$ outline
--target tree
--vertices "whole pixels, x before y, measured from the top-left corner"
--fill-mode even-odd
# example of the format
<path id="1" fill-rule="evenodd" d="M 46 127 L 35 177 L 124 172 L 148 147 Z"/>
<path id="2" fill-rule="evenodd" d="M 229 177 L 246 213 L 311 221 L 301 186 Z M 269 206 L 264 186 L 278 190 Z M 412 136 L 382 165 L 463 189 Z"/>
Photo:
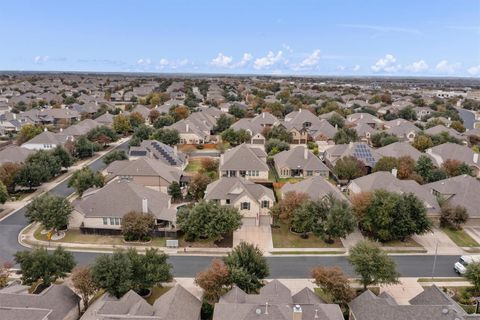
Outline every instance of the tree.
<path id="1" fill-rule="evenodd" d="M 155 109 L 151 109 L 153 110 L 150 110 L 149 115 L 148 114 L 149 121 L 151 124 L 155 123 L 155 122 L 161 115 L 159 111 Z"/>
<path id="2" fill-rule="evenodd" d="M 181 188 L 179 183 L 175 181 L 174 181 L 169 185 L 168 190 L 168 194 L 173 198 L 171 199 L 175 202 L 179 201 L 183 199 L 183 196 Z"/>
<path id="3" fill-rule="evenodd" d="M 68 168 L 73 165 L 73 164 L 75 160 L 72 156 L 65 148 L 61 146 L 57 146 L 52 152 L 52 155 L 57 158 L 59 162 L 63 168 Z"/>
<path id="4" fill-rule="evenodd" d="M 8 162 L 0 166 L 0 180 L 6 187 L 9 193 L 13 193 L 15 191 L 16 181 L 16 176 L 21 169 L 22 165 L 18 163 Z"/>
<path id="5" fill-rule="evenodd" d="M 265 144 L 265 150 L 269 156 L 272 156 L 280 152 L 284 151 L 289 150 L 290 147 L 288 143 L 277 139 L 269 139 Z"/>
<path id="6" fill-rule="evenodd" d="M 121 229 L 124 236 L 125 240 L 130 241 L 148 241 L 151 237 L 151 235 L 155 227 L 156 219 L 154 215 L 150 213 L 146 213 L 131 211 L 124 216 L 121 221 Z"/>
<path id="7" fill-rule="evenodd" d="M 212 305 L 218 302 L 220 297 L 225 293 L 226 289 L 230 283 L 230 276 L 228 268 L 225 265 L 220 259 L 213 259 L 210 267 L 205 270 L 198 273 L 195 278 L 195 284 L 202 288 L 204 293 L 203 299 Z"/>
<path id="8" fill-rule="evenodd" d="M 157 129 L 152 135 L 152 139 L 154 139 L 170 146 L 178 144 L 180 142 L 180 138 L 179 134 L 177 130 L 173 129 L 161 128 L 163 129 Z"/>
<path id="9" fill-rule="evenodd" d="M 4 204 L 9 198 L 9 195 L 6 186 L 0 180 L 0 204 Z"/>
<path id="10" fill-rule="evenodd" d="M 84 307 L 84 310 L 87 310 L 89 305 L 89 298 L 97 292 L 98 288 L 93 280 L 92 273 L 90 266 L 78 266 L 73 269 L 71 277 L 72 283 L 75 291 L 82 299 Z"/>
<path id="11" fill-rule="evenodd" d="M 369 207 L 371 203 L 373 194 L 370 192 L 359 192 L 361 193 L 353 194 L 351 197 L 352 209 L 357 221 L 362 221 L 366 214 Z"/>
<path id="12" fill-rule="evenodd" d="M 147 249 L 144 256 L 140 254 L 133 248 L 126 251 L 120 250 L 116 251 L 111 255 L 102 255 L 97 258 L 92 268 L 92 276 L 96 286 L 103 289 L 113 296 L 119 298 L 131 289 L 143 295 L 143 291 L 161 283 L 172 280 L 171 267 L 167 262 L 168 256 L 157 251 L 157 249 Z"/>
<path id="13" fill-rule="evenodd" d="M 190 209 L 184 208 L 178 212 L 177 225 L 184 233 L 187 241 L 195 241 L 199 239 L 222 240 L 224 235 L 231 233 L 236 230 L 241 226 L 241 221 L 242 217 L 237 208 L 229 206 L 221 206 L 214 202 L 209 202 L 201 200 Z"/>
<path id="14" fill-rule="evenodd" d="M 383 242 L 395 240 L 404 240 L 408 237 L 414 234 L 421 234 L 430 230 L 431 225 L 431 221 L 428 219 L 425 206 L 422 201 L 412 194 L 399 194 L 382 190 L 376 190 L 373 195 L 364 215 L 359 221 L 360 228 L 376 239 Z"/>
<path id="15" fill-rule="evenodd" d="M 188 186 L 188 193 L 189 197 L 195 200 L 203 199 L 204 195 L 204 193 L 208 185 L 211 181 L 211 179 L 206 175 L 202 175 L 204 174 L 197 173 L 191 180 Z"/>
<path id="16" fill-rule="evenodd" d="M 335 144 L 347 144 L 351 142 L 354 142 L 358 140 L 358 136 L 356 131 L 354 129 L 350 128 L 340 128 L 335 134 L 333 138 Z"/>
<path id="17" fill-rule="evenodd" d="M 379 148 L 377 147 L 382 147 L 393 143 L 398 142 L 398 138 L 394 135 L 385 133 L 386 132 L 378 132 L 380 133 L 376 133 L 371 136 L 371 142 L 374 147 Z"/>
<path id="18" fill-rule="evenodd" d="M 441 206 L 440 223 L 441 228 L 449 228 L 455 230 L 460 230 L 463 224 L 468 220 L 469 216 L 465 207 L 459 205 L 455 206 L 446 203 Z"/>
<path id="19" fill-rule="evenodd" d="M 132 129 L 131 122 L 130 124 L 130 119 L 126 116 L 122 114 L 120 114 L 113 117 L 113 127 L 116 132 L 123 135 L 127 135 Z"/>
<path id="20" fill-rule="evenodd" d="M 175 119 L 171 116 L 170 115 L 160 116 L 157 120 L 156 119 L 153 125 L 157 129 L 164 128 L 162 127 L 173 125 L 171 124 L 175 123 Z"/>
<path id="21" fill-rule="evenodd" d="M 446 159 L 442 164 L 442 170 L 450 177 L 452 177 L 464 174 L 472 175 L 473 174 L 473 170 L 464 162 L 458 161 L 460 160 L 450 159 Z"/>
<path id="22" fill-rule="evenodd" d="M 453 120 L 450 126 L 450 127 L 458 132 L 462 133 L 465 132 L 466 129 L 462 122 L 455 120 L 454 122 Z"/>
<path id="23" fill-rule="evenodd" d="M 40 172 L 42 173 L 42 182 L 47 181 L 58 175 L 61 171 L 61 164 L 58 158 L 53 155 L 51 151 L 40 150 L 28 156 L 25 162 L 27 164 L 33 164 L 37 165 L 42 168 Z"/>
<path id="24" fill-rule="evenodd" d="M 108 165 L 113 162 L 116 161 L 124 160 L 128 160 L 128 156 L 126 154 L 124 150 L 113 150 L 103 157 L 103 162 Z"/>
<path id="25" fill-rule="evenodd" d="M 399 274 L 397 273 L 395 263 L 379 246 L 372 242 L 367 240 L 360 240 L 350 251 L 348 259 L 354 268 L 355 272 L 360 276 L 360 281 L 366 291 L 368 285 L 387 284 L 393 284 L 398 283 L 398 278 Z"/>
<path id="26" fill-rule="evenodd" d="M 229 109 L 229 113 L 237 118 L 244 118 L 246 114 L 246 111 L 240 108 L 237 104 L 233 104 Z"/>
<path id="27" fill-rule="evenodd" d="M 145 118 L 138 112 L 132 112 L 129 116 L 129 118 L 130 124 L 132 128 L 136 128 L 145 123 Z"/>
<path id="28" fill-rule="evenodd" d="M 216 133 L 220 133 L 226 130 L 230 127 L 234 120 L 232 117 L 225 114 L 222 114 L 217 120 L 216 124 L 213 130 Z"/>
<path id="29" fill-rule="evenodd" d="M 170 113 L 171 113 L 176 122 L 177 121 L 187 118 L 189 114 L 189 110 L 188 107 L 184 106 L 177 106 L 172 109 Z"/>
<path id="30" fill-rule="evenodd" d="M 416 113 L 411 106 L 406 106 L 408 107 L 404 108 L 398 112 L 398 116 L 403 119 L 408 120 L 417 120 L 417 118 Z"/>
<path id="31" fill-rule="evenodd" d="M 309 200 L 302 203 L 294 212 L 292 223 L 292 227 L 295 232 L 301 233 L 303 238 L 307 238 L 307 233 L 312 232 L 315 227 L 316 221 L 322 219 L 326 214 L 327 207 L 320 201 Z"/>
<path id="32" fill-rule="evenodd" d="M 339 128 L 343 128 L 345 123 L 345 119 L 341 116 L 338 114 L 333 114 L 327 121 L 333 126 Z"/>
<path id="33" fill-rule="evenodd" d="M 218 165 L 219 165 L 218 161 L 217 161 L 212 158 L 202 158 L 201 161 L 201 165 L 203 170 L 207 172 L 216 172 L 218 169 Z"/>
<path id="34" fill-rule="evenodd" d="M 411 177 L 414 172 L 415 165 L 415 161 L 409 156 L 403 156 L 397 159 L 398 164 L 397 177 L 400 179 L 407 179 L 411 178 Z"/>
<path id="35" fill-rule="evenodd" d="M 38 125 L 31 124 L 27 124 L 22 126 L 17 136 L 17 144 L 22 144 L 25 142 L 30 140 L 44 131 L 43 127 Z"/>
<path id="36" fill-rule="evenodd" d="M 478 262 L 474 262 L 469 264 L 468 264 L 466 269 L 465 278 L 471 282 L 475 289 L 475 293 L 480 291 L 480 263 Z"/>
<path id="37" fill-rule="evenodd" d="M 82 136 L 76 140 L 74 144 L 75 146 L 75 150 L 76 156 L 82 159 L 85 158 L 92 157 L 94 153 L 95 152 L 100 150 L 100 148 L 98 144 L 90 141 L 84 136 Z"/>
<path id="38" fill-rule="evenodd" d="M 45 286 L 48 286 L 59 278 L 63 278 L 72 270 L 75 265 L 73 254 L 65 251 L 62 247 L 57 247 L 50 255 L 45 248 L 36 248 L 31 251 L 20 251 L 15 254 L 15 260 L 20 266 L 22 273 L 22 282 L 29 285 L 41 279 Z"/>
<path id="39" fill-rule="evenodd" d="M 380 158 L 373 168 L 373 172 L 383 171 L 387 171 L 390 172 L 398 167 L 398 163 L 397 158 L 393 157 L 387 157 L 389 156 Z"/>
<path id="40" fill-rule="evenodd" d="M 346 180 L 351 180 L 363 176 L 367 174 L 367 169 L 362 161 L 359 160 L 352 156 L 348 156 L 338 159 L 334 167 L 334 172 L 338 177 L 339 179 Z"/>
<path id="41" fill-rule="evenodd" d="M 413 147 L 422 152 L 426 151 L 425 150 L 434 146 L 432 139 L 432 138 L 427 135 L 421 134 L 420 135 L 416 135 L 412 144 Z"/>
<path id="42" fill-rule="evenodd" d="M 13 264 L 9 262 L 5 262 L 1 265 L 0 266 L 0 289 L 6 287 L 8 284 L 11 273 L 10 269 L 13 267 Z"/>
<path id="43" fill-rule="evenodd" d="M 309 200 L 308 194 L 294 191 L 290 191 L 285 193 L 284 197 L 273 206 L 270 212 L 273 218 L 273 223 L 277 224 L 279 219 L 286 223 L 290 223 L 294 215 L 295 210 L 301 206 L 305 201 Z"/>
<path id="44" fill-rule="evenodd" d="M 228 142 L 232 145 L 234 146 L 250 141 L 251 137 L 249 133 L 244 129 L 241 129 L 237 131 L 231 128 L 229 128 L 221 133 L 221 137 L 223 141 Z"/>
<path id="45" fill-rule="evenodd" d="M 132 288 L 132 273 L 131 262 L 128 256 L 122 251 L 116 251 L 111 255 L 104 254 L 98 257 L 95 262 L 92 268 L 92 277 L 96 286 L 103 289 L 112 295 L 118 298 L 122 296 Z"/>
<path id="46" fill-rule="evenodd" d="M 424 181 L 429 181 L 434 167 L 432 160 L 428 156 L 424 155 L 421 155 L 417 161 L 416 165 L 414 170 L 422 177 Z"/>
<path id="47" fill-rule="evenodd" d="M 81 169 L 74 172 L 67 185 L 74 188 L 79 197 L 83 196 L 83 192 L 90 188 L 95 187 L 99 188 L 104 186 L 105 181 L 104 177 L 100 172 L 91 170 L 90 167 L 85 167 Z"/>
<path id="48" fill-rule="evenodd" d="M 332 297 L 332 303 L 336 303 L 341 304 L 344 306 L 354 297 L 354 292 L 350 285 L 349 279 L 345 275 L 340 267 L 335 266 L 333 267 L 318 266 L 311 270 L 311 276 L 314 280 L 315 284 L 322 289 L 322 291 Z"/>
<path id="49" fill-rule="evenodd" d="M 247 293 L 256 293 L 263 285 L 263 279 L 269 275 L 269 268 L 266 260 L 263 256 L 262 251 L 257 247 L 242 241 L 239 245 L 238 245 L 224 258 L 224 262 L 228 269 L 230 274 L 230 282 L 234 284 Z"/>
<path id="50" fill-rule="evenodd" d="M 104 125 L 103 125 L 91 129 L 86 135 L 87 139 L 93 142 L 104 145 L 104 146 L 108 145 L 108 143 L 118 140 L 118 136 L 116 132 L 112 129 L 111 128 Z"/>
<path id="51" fill-rule="evenodd" d="M 36 187 L 40 186 L 42 182 L 46 181 L 45 176 L 49 174 L 45 172 L 48 170 L 39 164 L 30 164 L 28 163 L 23 166 L 15 176 L 15 183 L 21 186 L 27 187 L 31 190 Z"/>
<path id="52" fill-rule="evenodd" d="M 30 222 L 36 222 L 40 223 L 48 230 L 52 230 L 55 232 L 64 227 L 68 224 L 69 217 L 73 210 L 73 208 L 70 203 L 66 198 L 59 197 L 49 193 L 33 198 L 35 199 L 27 205 L 25 216 Z"/>
<path id="53" fill-rule="evenodd" d="M 263 134 L 268 140 L 275 139 L 289 143 L 290 143 L 292 139 L 292 134 L 287 131 L 285 127 L 284 127 L 280 125 L 279 126 L 275 126 L 272 128 L 265 128 Z"/>

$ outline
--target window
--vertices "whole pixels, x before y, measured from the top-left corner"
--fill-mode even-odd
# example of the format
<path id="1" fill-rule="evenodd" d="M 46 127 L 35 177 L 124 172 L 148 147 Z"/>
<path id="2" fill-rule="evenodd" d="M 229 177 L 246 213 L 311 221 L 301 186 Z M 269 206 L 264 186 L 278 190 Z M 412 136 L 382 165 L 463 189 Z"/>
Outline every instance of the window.
<path id="1" fill-rule="evenodd" d="M 110 225 L 114 225 L 115 223 L 115 219 L 113 218 L 108 219 L 110 220 Z"/>
<path id="2" fill-rule="evenodd" d="M 226 199 L 225 202 L 226 204 L 230 204 L 230 199 Z"/>
<path id="3" fill-rule="evenodd" d="M 261 208 L 269 208 L 269 200 L 262 200 L 261 204 Z"/>
<path id="4" fill-rule="evenodd" d="M 250 208 L 250 203 L 248 202 L 242 202 L 241 205 L 241 210 L 249 210 Z"/>
<path id="5" fill-rule="evenodd" d="M 107 218 L 103 218 L 103 225 L 107 225 L 108 223 L 108 219 Z"/>
<path id="6" fill-rule="evenodd" d="M 120 225 L 121 219 L 119 218 L 115 218 L 115 225 Z"/>
<path id="7" fill-rule="evenodd" d="M 313 175 L 313 171 L 311 170 L 307 170 L 306 174 L 307 172 L 307 176 L 312 176 Z"/>

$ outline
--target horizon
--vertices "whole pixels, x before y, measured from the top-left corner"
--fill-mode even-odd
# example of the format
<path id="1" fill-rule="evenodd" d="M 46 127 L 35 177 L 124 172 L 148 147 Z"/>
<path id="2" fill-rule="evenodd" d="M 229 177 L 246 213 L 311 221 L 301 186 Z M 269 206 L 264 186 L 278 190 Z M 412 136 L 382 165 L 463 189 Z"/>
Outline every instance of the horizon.
<path id="1" fill-rule="evenodd" d="M 3 34 L 7 50 L 0 51 L 0 70 L 26 72 L 63 72 L 161 74 L 215 74 L 257 76 L 310 77 L 314 76 L 337 77 L 431 77 L 480 78 L 480 0 L 436 1 L 434 6 L 427 2 L 399 1 L 386 3 L 376 0 L 360 3 L 352 0 L 315 2 L 311 0 L 301 0 L 294 3 L 268 0 L 256 4 L 253 0 L 225 2 L 219 0 L 203 1 L 184 0 L 163 2 L 125 0 L 96 2 L 92 0 L 65 2 L 57 0 L 41 1 L 22 0 L 6 3 L 0 15 L 0 26 L 5 30 L 14 30 Z"/>

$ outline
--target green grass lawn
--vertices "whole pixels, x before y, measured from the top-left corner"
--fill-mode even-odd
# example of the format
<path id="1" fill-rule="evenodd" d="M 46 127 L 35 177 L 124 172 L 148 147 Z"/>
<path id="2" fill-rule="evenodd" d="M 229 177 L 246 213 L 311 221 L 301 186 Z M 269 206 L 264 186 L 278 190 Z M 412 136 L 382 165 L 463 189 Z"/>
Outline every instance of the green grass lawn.
<path id="1" fill-rule="evenodd" d="M 452 241 L 456 244 L 461 247 L 475 247 L 480 246 L 470 235 L 463 230 L 452 230 L 448 228 L 443 228 L 442 231 L 449 236 Z"/>
<path id="2" fill-rule="evenodd" d="M 185 172 L 196 173 L 202 168 L 201 162 L 203 158 L 204 157 L 198 157 L 194 158 L 190 158 L 187 167 L 185 168 Z"/>
<path id="3" fill-rule="evenodd" d="M 409 239 L 407 239 L 404 241 L 397 240 L 380 243 L 382 247 L 423 247 L 411 238 Z"/>
<path id="4" fill-rule="evenodd" d="M 156 300 L 161 296 L 170 290 L 173 287 L 161 287 L 157 286 L 153 288 L 152 287 L 152 292 L 150 296 L 146 298 L 146 301 L 151 305 L 153 305 Z"/>
<path id="5" fill-rule="evenodd" d="M 269 252 L 273 255 L 313 255 L 332 254 L 343 254 L 346 252 L 342 251 L 272 251 L 274 252 Z"/>
<path id="6" fill-rule="evenodd" d="M 339 248 L 343 247 L 341 241 L 337 239 L 334 243 L 330 244 L 327 243 L 315 236 L 311 235 L 306 239 L 301 238 L 299 235 L 294 234 L 290 232 L 286 224 L 280 223 L 280 228 L 272 228 L 272 234 L 273 246 L 276 248 Z"/>

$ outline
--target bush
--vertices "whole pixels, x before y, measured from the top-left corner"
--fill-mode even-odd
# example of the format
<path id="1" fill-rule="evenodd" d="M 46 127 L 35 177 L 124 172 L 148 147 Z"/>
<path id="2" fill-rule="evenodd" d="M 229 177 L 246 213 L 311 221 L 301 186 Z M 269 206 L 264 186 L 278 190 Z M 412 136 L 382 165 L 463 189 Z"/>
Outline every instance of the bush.
<path id="1" fill-rule="evenodd" d="M 455 230 L 460 230 L 463 224 L 467 221 L 469 216 L 466 209 L 460 205 L 454 206 L 448 204 L 444 204 L 441 209 L 440 222 L 440 226 L 449 228 Z"/>

